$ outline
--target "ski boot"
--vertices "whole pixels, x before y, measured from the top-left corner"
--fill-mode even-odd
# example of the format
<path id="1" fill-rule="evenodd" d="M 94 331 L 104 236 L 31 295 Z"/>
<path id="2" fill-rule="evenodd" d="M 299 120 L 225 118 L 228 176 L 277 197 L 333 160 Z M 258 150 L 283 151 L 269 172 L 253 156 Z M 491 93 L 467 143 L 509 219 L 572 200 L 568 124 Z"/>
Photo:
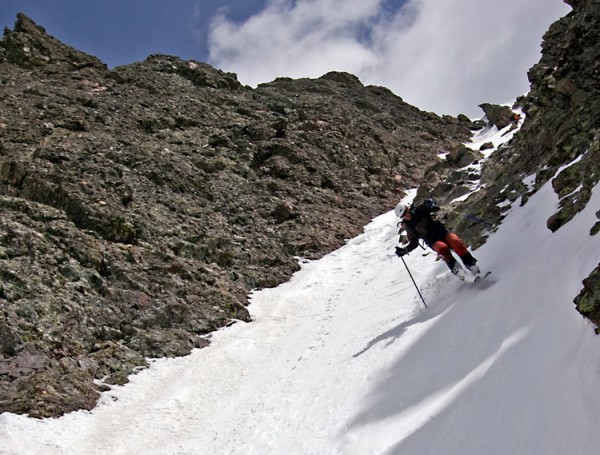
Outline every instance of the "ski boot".
<path id="1" fill-rule="evenodd" d="M 472 264 L 471 266 L 467 267 L 467 268 L 472 275 L 477 278 L 480 277 L 481 273 L 480 269 L 479 268 L 476 264 Z"/>
<path id="2" fill-rule="evenodd" d="M 459 280 L 464 281 L 465 281 L 465 273 L 463 268 L 459 265 L 457 261 L 453 261 L 453 262 L 448 264 L 449 267 L 452 274 L 456 276 Z"/>
<path id="3" fill-rule="evenodd" d="M 477 260 L 468 252 L 460 258 L 466 269 L 476 278 L 480 277 L 481 272 L 479 268 L 476 263 L 477 263 Z"/>

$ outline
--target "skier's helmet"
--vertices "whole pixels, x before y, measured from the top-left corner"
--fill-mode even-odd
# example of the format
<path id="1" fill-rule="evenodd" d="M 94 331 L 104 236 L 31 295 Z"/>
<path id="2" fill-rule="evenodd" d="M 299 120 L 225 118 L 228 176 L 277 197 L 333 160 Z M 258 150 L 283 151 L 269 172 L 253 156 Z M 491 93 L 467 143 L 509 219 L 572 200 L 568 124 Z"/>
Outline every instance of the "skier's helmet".
<path id="1" fill-rule="evenodd" d="M 408 205 L 401 202 L 395 207 L 395 213 L 398 218 L 402 219 L 408 208 Z"/>

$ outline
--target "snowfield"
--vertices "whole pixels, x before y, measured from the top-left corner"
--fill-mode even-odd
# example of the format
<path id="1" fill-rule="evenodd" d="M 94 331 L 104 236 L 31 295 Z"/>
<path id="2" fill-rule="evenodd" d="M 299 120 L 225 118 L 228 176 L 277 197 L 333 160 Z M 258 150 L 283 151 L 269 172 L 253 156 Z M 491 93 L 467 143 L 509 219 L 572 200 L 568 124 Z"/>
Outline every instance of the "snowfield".
<path id="1" fill-rule="evenodd" d="M 594 334 L 592 324 L 577 313 L 572 301 L 582 288 L 581 282 L 596 266 L 600 258 L 600 235 L 590 236 L 600 204 L 600 185 L 596 187 L 586 209 L 553 234 L 546 227 L 546 221 L 558 208 L 557 197 L 548 183 L 522 207 L 517 203 L 503 207 L 509 214 L 500 228 L 475 254 L 482 269 L 493 273 L 478 283 L 460 283 L 432 253 L 419 249 L 404 257 L 427 303 L 425 309 L 400 259 L 393 254 L 398 237 L 393 211 L 373 219 L 362 234 L 321 260 L 305 263 L 290 281 L 276 288 L 253 292 L 251 302 L 252 323 L 239 322 L 212 335 L 212 344 L 183 358 L 154 360 L 151 367 L 132 376 L 129 384 L 104 393 L 96 409 L 71 413 L 59 419 L 37 420 L 11 414 L 0 415 L 0 453 L 17 455 L 86 454 L 190 454 L 433 455 L 589 455 L 600 453 L 600 338 Z"/>

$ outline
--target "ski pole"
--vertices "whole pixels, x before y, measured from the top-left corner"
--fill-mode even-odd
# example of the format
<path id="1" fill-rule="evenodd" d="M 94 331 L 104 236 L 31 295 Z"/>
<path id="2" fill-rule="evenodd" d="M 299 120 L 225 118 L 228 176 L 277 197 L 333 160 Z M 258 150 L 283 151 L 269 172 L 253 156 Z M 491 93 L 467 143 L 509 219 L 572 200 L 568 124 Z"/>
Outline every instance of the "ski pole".
<path id="1" fill-rule="evenodd" d="M 419 242 L 418 241 L 418 245 L 421 249 L 426 250 L 426 248 Z M 402 230 L 398 233 L 401 235 L 402 235 Z"/>
<path id="2" fill-rule="evenodd" d="M 416 289 L 426 309 L 428 307 L 416 283 L 403 257 L 401 256 L 402 261 Z"/>
<path id="3" fill-rule="evenodd" d="M 486 225 L 493 228 L 495 227 L 493 224 L 486 221 L 482 219 L 470 214 L 466 214 L 453 210 L 448 210 L 451 212 L 462 216 L 465 218 L 478 223 Z"/>
<path id="4" fill-rule="evenodd" d="M 476 217 L 472 215 L 468 214 L 469 215 L 463 215 L 465 218 L 488 226 L 493 228 L 494 226 L 494 225 L 482 219 Z"/>

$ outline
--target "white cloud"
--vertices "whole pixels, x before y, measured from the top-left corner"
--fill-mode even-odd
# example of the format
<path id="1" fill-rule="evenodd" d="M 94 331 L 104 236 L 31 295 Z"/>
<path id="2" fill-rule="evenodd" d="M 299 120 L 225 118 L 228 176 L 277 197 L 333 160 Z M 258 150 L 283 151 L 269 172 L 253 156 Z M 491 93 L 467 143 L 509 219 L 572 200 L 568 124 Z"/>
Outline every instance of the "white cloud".
<path id="1" fill-rule="evenodd" d="M 414 106 L 442 114 L 466 113 L 471 116 L 481 116 L 478 105 L 484 102 L 502 103 L 510 101 L 528 90 L 527 70 L 539 60 L 541 39 L 550 24 L 570 10 L 561 0 L 453 0 L 410 0 L 402 9 L 389 13 L 389 2 L 381 0 L 270 0 L 264 9 L 243 23 L 233 23 L 223 13 L 213 21 L 210 33 L 210 62 L 220 68 L 237 73 L 241 82 L 252 85 L 273 80 L 277 77 L 318 77 L 331 70 L 346 71 L 356 75 L 366 84 L 385 85 Z"/>
<path id="2" fill-rule="evenodd" d="M 301 77 L 318 77 L 330 70 L 340 68 L 346 71 L 357 73 L 376 62 L 374 52 L 355 38 L 358 28 L 366 25 L 371 17 L 377 14 L 380 1 L 370 0 L 351 0 L 342 8 L 337 0 L 305 0 L 294 3 L 283 1 L 271 1 L 263 11 L 241 24 L 232 23 L 223 14 L 216 18 L 211 27 L 210 42 L 210 61 L 223 69 L 236 72 L 242 82 L 252 85 L 271 80 L 278 76 Z"/>

